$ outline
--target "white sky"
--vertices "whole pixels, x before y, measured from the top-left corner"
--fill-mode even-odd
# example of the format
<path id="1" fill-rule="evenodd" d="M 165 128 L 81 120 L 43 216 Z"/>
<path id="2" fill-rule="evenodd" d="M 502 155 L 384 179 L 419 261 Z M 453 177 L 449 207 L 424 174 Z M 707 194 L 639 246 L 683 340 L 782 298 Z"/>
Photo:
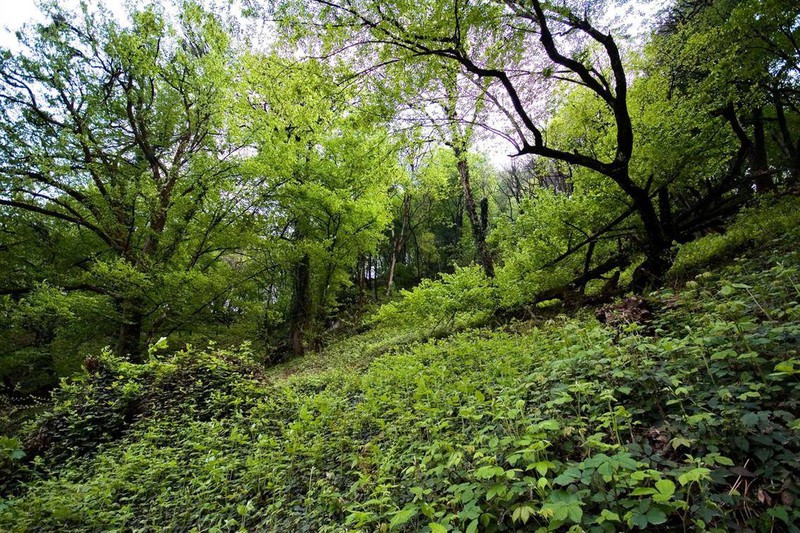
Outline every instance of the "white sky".
<path id="1" fill-rule="evenodd" d="M 31 21 L 40 22 L 44 20 L 42 15 L 37 5 L 38 0 L 2 0 L 2 23 L 0 23 L 0 47 L 14 49 L 17 45 L 14 33 L 26 23 Z M 100 0 L 99 3 L 103 5 L 116 15 L 121 17 L 125 13 L 124 0 Z M 59 0 L 59 4 L 68 8 L 76 8 L 79 4 L 79 0 Z"/>
<path id="2" fill-rule="evenodd" d="M 4 48 L 14 48 L 16 40 L 13 33 L 26 22 L 36 19 L 41 19 L 40 13 L 33 0 L 15 0 L 9 1 L 3 7 L 3 11 L 4 21 L 0 30 L 0 45 Z"/>

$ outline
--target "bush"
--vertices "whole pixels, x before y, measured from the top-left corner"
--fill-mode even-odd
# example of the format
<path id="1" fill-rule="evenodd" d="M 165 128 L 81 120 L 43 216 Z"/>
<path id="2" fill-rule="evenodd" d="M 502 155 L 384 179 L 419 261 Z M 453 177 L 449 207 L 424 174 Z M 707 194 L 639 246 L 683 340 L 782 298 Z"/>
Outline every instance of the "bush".
<path id="1" fill-rule="evenodd" d="M 227 403 L 218 401 L 249 383 L 253 383 L 259 369 L 248 360 L 251 354 L 245 349 L 235 352 L 218 351 L 214 352 L 197 351 L 190 348 L 161 361 L 152 357 L 147 364 L 134 364 L 116 357 L 106 350 L 98 358 L 88 358 L 86 362 L 87 373 L 82 377 L 63 381 L 53 395 L 54 408 L 36 421 L 28 432 L 25 444 L 27 454 L 43 456 L 55 464 L 66 459 L 77 457 L 93 451 L 102 445 L 120 439 L 140 420 L 153 418 L 173 420 L 189 415 L 192 419 L 206 419 L 225 416 L 228 412 Z"/>
<path id="2" fill-rule="evenodd" d="M 383 305 L 373 318 L 373 322 L 391 323 L 431 328 L 435 330 L 441 328 L 448 328 L 456 324 L 461 326 L 475 324 L 491 315 L 498 306 L 498 300 L 495 286 L 478 265 L 466 267 L 457 267 L 452 274 L 443 274 L 439 280 L 425 279 L 412 291 L 402 290 L 400 300 Z"/>

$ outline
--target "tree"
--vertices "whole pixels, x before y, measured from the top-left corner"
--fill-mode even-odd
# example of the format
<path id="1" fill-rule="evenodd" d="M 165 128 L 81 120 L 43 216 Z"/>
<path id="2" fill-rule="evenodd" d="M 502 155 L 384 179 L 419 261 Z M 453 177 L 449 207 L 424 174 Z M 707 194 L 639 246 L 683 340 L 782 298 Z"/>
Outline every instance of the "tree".
<path id="1" fill-rule="evenodd" d="M 671 243 L 664 234 L 648 183 L 638 183 L 630 176 L 630 162 L 634 146 L 633 130 L 627 104 L 628 83 L 620 50 L 613 36 L 600 30 L 591 20 L 592 10 L 585 6 L 582 11 L 567 3 L 550 4 L 534 0 L 530 2 L 472 3 L 460 0 L 433 2 L 423 5 L 398 2 L 316 2 L 317 9 L 304 9 L 305 13 L 329 22 L 328 40 L 333 47 L 354 44 L 377 49 L 377 57 L 385 64 L 403 63 L 405 67 L 432 59 L 456 62 L 465 73 L 487 81 L 485 93 L 508 119 L 511 133 L 503 135 L 514 142 L 520 155 L 531 154 L 587 168 L 608 178 L 626 194 L 643 225 L 645 261 L 639 270 L 636 286 L 663 275 L 669 264 L 666 253 Z M 615 145 L 611 159 L 601 159 L 590 153 L 565 149 L 550 144 L 542 126 L 536 124 L 536 105 L 528 99 L 530 89 L 549 81 L 569 83 L 590 92 L 602 101 L 614 120 Z"/>
<path id="2" fill-rule="evenodd" d="M 318 342 L 331 312 L 335 310 L 340 289 L 350 283 L 349 273 L 362 255 L 374 253 L 390 220 L 389 189 L 401 174 L 388 133 L 381 125 L 363 92 L 335 85 L 330 71 L 318 61 L 295 62 L 272 54 L 250 54 L 243 58 L 239 103 L 241 128 L 238 133 L 251 149 L 252 156 L 245 157 L 243 171 L 260 184 L 261 194 L 259 215 L 263 247 L 270 249 L 283 271 L 282 287 L 283 309 L 277 313 L 287 322 L 286 341 L 293 354 L 302 355 L 308 345 Z M 358 98 L 364 99 L 359 106 L 355 105 Z"/>
<path id="3" fill-rule="evenodd" d="M 796 182 L 798 175 L 798 147 L 797 122 L 800 118 L 800 92 L 797 81 L 800 74 L 800 29 L 797 25 L 797 18 L 800 13 L 796 3 L 783 0 L 756 1 L 746 0 L 716 0 L 706 2 L 680 1 L 667 12 L 656 40 L 659 62 L 671 81 L 671 97 L 696 100 L 709 113 L 724 118 L 740 144 L 742 162 L 757 193 L 774 189 L 774 178 L 786 170 Z"/>
<path id="4" fill-rule="evenodd" d="M 45 6 L 50 23 L 34 26 L 20 36 L 24 52 L 0 51 L 0 206 L 64 223 L 78 230 L 82 242 L 90 243 L 86 255 L 63 280 L 63 288 L 94 292 L 114 300 L 119 328 L 116 352 L 140 359 L 145 335 L 151 337 L 179 312 L 180 302 L 193 292 L 193 282 L 226 265 L 223 259 L 237 249 L 237 238 L 250 204 L 235 196 L 236 176 L 229 155 L 236 150 L 224 140 L 222 114 L 227 96 L 229 39 L 218 19 L 188 2 L 174 21 L 154 6 L 130 13 L 130 27 L 113 21 L 105 11 L 92 12 L 84 5 L 80 13 L 69 13 L 54 3 Z"/>

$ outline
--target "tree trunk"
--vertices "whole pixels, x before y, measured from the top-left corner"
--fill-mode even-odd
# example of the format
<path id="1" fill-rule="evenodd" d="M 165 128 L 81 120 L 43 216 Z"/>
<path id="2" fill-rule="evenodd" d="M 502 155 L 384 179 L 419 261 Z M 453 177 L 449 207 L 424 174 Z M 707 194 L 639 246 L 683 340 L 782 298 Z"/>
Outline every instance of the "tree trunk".
<path id="1" fill-rule="evenodd" d="M 774 189 L 774 184 L 769 167 L 766 145 L 763 114 L 761 108 L 755 108 L 752 113 L 754 137 L 751 154 L 751 170 L 753 174 L 754 185 L 757 193 L 767 192 Z"/>
<path id="2" fill-rule="evenodd" d="M 407 225 L 410 212 L 410 195 L 405 193 L 403 200 L 402 206 L 400 230 L 394 236 L 389 270 L 387 278 L 386 296 L 389 296 L 393 287 L 396 264 L 398 257 L 403 250 Z"/>
<path id="3" fill-rule="evenodd" d="M 307 251 L 293 269 L 293 294 L 290 312 L 290 343 L 294 354 L 300 356 L 304 355 L 305 351 L 305 334 L 311 314 L 310 273 L 310 258 Z"/>
<path id="4" fill-rule="evenodd" d="M 789 162 L 790 170 L 790 183 L 794 184 L 800 181 L 800 141 L 796 145 L 793 139 L 788 127 L 783 105 L 777 100 L 775 105 L 777 121 L 781 135 L 779 143 Z"/>
<path id="5" fill-rule="evenodd" d="M 453 150 L 456 158 L 460 181 L 464 197 L 464 204 L 468 219 L 469 219 L 479 259 L 484 269 L 485 274 L 490 278 L 494 278 L 494 269 L 493 260 L 486 241 L 486 232 L 480 220 L 471 187 L 468 161 L 467 160 L 467 153 L 461 148 L 454 145 Z"/>
<path id="6" fill-rule="evenodd" d="M 453 243 L 458 244 L 461 239 L 463 227 L 463 212 L 464 210 L 462 201 L 463 199 L 463 190 L 461 196 L 457 200 L 455 208 L 454 223 L 454 227 L 455 229 Z"/>
<path id="7" fill-rule="evenodd" d="M 119 304 L 122 320 L 117 341 L 115 348 L 115 352 L 118 356 L 127 357 L 133 362 L 143 362 L 143 353 L 141 339 L 143 324 L 143 313 L 138 302 L 130 301 L 124 301 Z"/>
<path id="8" fill-rule="evenodd" d="M 671 244 L 664 236 L 662 225 L 654 206 L 646 189 L 637 188 L 626 191 L 633 200 L 634 205 L 642 221 L 646 233 L 647 239 L 645 250 L 645 261 L 635 270 L 632 282 L 633 291 L 639 292 L 650 286 L 660 283 L 671 265 L 668 255 L 668 251 Z"/>
<path id="9" fill-rule="evenodd" d="M 588 246 L 586 255 L 584 263 L 583 278 L 579 284 L 577 290 L 580 294 L 584 294 L 586 286 L 589 281 L 588 276 L 590 271 L 591 263 L 594 251 L 596 245 L 596 241 L 591 241 Z"/>
<path id="10" fill-rule="evenodd" d="M 385 293 L 386 297 L 390 296 L 392 287 L 394 282 L 394 275 L 396 263 L 397 255 L 395 247 L 393 247 L 391 256 L 389 269 L 387 277 L 387 285 Z"/>
<path id="11" fill-rule="evenodd" d="M 316 351 L 321 351 L 323 347 L 321 335 L 328 326 L 329 319 L 328 296 L 333 275 L 337 265 L 333 262 L 325 264 L 325 275 L 321 284 L 317 301 L 315 319 L 310 321 L 311 331 L 311 340 Z M 329 258 L 332 256 L 335 245 L 335 241 L 328 249 Z"/>
<path id="12" fill-rule="evenodd" d="M 371 287 L 373 295 L 373 298 L 376 303 L 379 299 L 377 284 L 377 275 L 378 269 L 377 258 L 374 258 L 372 254 L 368 254 L 368 274 L 371 280 Z"/>
<path id="13" fill-rule="evenodd" d="M 365 255 L 358 255 L 357 264 L 356 268 L 357 272 L 357 280 L 359 292 L 357 302 L 357 307 L 362 307 L 366 299 L 366 272 L 367 264 Z"/>
<path id="14" fill-rule="evenodd" d="M 485 236 L 488 229 L 488 211 L 489 205 L 488 198 L 484 197 L 480 202 L 480 218 L 481 228 Z"/>

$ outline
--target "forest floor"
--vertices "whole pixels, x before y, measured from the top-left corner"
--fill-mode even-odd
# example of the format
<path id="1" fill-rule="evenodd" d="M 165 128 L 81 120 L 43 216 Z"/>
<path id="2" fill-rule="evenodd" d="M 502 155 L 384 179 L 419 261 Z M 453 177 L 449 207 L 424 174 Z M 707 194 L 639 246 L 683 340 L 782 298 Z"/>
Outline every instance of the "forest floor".
<path id="1" fill-rule="evenodd" d="M 263 370 L 246 350 L 190 350 L 135 366 L 106 354 L 98 358 L 96 370 L 58 390 L 53 407 L 15 439 L 0 439 L 0 465 L 6 475 L 0 486 L 0 530 L 412 531 L 617 530 L 631 528 L 792 530 L 800 520 L 800 281 L 800 201 L 790 197 L 777 204 L 747 212 L 722 235 L 710 235 L 681 249 L 672 274 L 673 283 L 638 300 L 627 299 L 602 309 L 588 308 L 535 320 L 449 332 L 444 338 L 426 339 L 432 332 L 381 326 L 335 342 L 324 351 Z"/>

